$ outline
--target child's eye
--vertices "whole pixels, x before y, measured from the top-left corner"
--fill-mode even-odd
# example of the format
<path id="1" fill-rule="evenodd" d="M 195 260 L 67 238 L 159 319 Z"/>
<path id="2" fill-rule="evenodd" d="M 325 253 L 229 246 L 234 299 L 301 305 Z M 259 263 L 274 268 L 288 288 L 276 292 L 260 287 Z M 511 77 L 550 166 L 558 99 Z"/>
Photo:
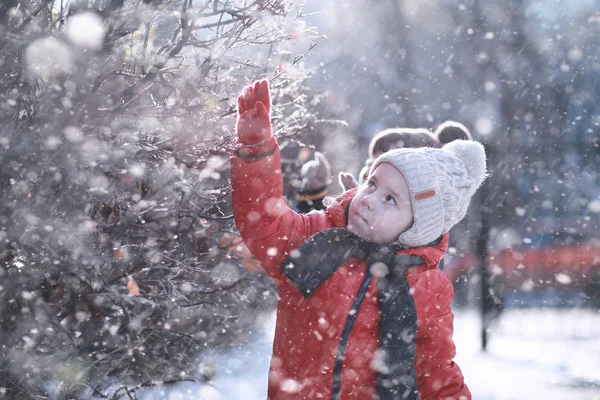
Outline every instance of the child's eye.
<path id="1" fill-rule="evenodd" d="M 373 191 L 376 190 L 376 185 L 371 181 L 369 181 L 367 185 L 369 189 Z"/>
<path id="2" fill-rule="evenodd" d="M 393 196 L 389 195 L 385 198 L 386 203 L 390 204 L 391 205 L 396 205 L 396 202 Z"/>

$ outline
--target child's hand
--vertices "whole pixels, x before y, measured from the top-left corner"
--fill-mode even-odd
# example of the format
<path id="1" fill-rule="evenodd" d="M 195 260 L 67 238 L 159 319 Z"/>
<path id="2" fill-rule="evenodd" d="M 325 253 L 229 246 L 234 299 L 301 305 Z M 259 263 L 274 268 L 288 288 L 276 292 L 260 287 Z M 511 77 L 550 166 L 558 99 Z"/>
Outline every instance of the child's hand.
<path id="1" fill-rule="evenodd" d="M 254 86 L 247 86 L 238 98 L 238 117 L 236 131 L 239 143 L 246 145 L 256 144 L 267 139 L 272 135 L 270 118 L 269 114 L 271 105 L 268 81 L 263 80 L 255 82 Z"/>
<path id="2" fill-rule="evenodd" d="M 340 172 L 338 176 L 339 182 L 344 192 L 351 189 L 359 186 L 359 184 L 356 179 L 351 173 L 345 172 Z"/>

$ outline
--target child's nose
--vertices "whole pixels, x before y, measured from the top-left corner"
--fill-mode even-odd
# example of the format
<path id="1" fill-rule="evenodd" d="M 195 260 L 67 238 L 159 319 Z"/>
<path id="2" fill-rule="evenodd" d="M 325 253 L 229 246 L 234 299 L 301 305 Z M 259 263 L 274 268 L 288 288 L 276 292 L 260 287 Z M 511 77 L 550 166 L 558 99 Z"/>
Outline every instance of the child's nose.
<path id="1" fill-rule="evenodd" d="M 373 210 L 374 206 L 374 196 L 373 194 L 369 194 L 365 196 L 364 196 L 362 200 L 363 204 L 367 209 L 372 210 Z"/>

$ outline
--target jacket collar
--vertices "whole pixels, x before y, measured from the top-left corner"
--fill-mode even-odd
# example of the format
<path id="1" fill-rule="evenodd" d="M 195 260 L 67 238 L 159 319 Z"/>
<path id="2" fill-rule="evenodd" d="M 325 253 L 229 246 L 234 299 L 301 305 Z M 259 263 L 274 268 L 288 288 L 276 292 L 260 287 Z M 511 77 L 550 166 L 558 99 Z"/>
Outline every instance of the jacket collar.
<path id="1" fill-rule="evenodd" d="M 358 191 L 358 187 L 347 191 L 335 197 L 332 203 L 327 208 L 326 212 L 335 227 L 340 228 L 347 228 L 347 214 L 351 201 L 355 196 Z"/>

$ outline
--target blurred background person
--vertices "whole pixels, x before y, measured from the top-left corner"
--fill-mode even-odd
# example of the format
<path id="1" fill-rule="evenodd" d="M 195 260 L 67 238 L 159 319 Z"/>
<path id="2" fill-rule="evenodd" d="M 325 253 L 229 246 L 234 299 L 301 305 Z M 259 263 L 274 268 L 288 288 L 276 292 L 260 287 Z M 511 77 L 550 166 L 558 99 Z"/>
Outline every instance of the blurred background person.
<path id="1" fill-rule="evenodd" d="M 292 208 L 299 213 L 307 213 L 313 210 L 324 210 L 326 207 L 324 200 L 328 193 L 328 185 L 332 182 L 331 175 L 331 167 L 324 154 L 318 151 L 314 151 L 314 159 L 308 161 L 303 164 L 300 170 L 299 184 L 296 189 L 296 193 Z"/>

